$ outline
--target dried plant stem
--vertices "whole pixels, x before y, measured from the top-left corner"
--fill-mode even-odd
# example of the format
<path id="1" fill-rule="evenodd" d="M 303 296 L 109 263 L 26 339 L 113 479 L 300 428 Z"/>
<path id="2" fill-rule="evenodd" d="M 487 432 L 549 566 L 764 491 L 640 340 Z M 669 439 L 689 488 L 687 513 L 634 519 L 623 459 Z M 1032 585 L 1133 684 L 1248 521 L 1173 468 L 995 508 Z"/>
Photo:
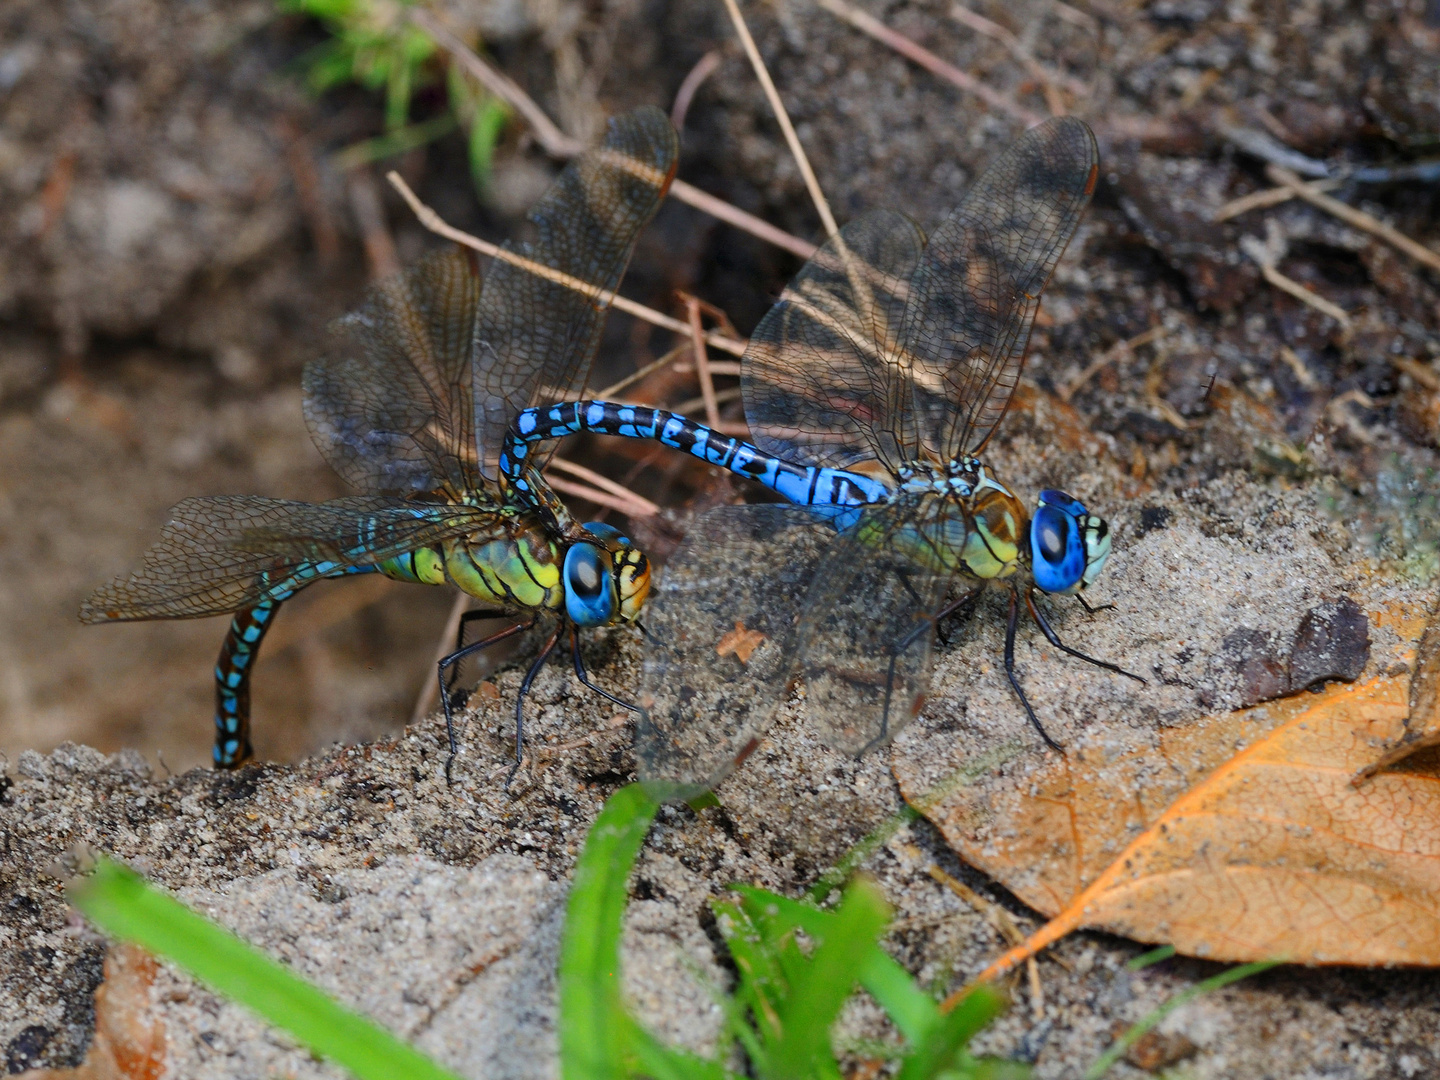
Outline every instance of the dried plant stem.
<path id="1" fill-rule="evenodd" d="M 562 159 L 573 157 L 586 149 L 583 143 L 565 134 L 518 84 L 488 64 L 425 9 L 417 7 L 410 9 L 408 17 L 483 86 L 512 107 L 528 124 L 534 137 L 549 155 Z M 761 239 L 790 251 L 802 258 L 809 258 L 814 252 L 815 246 L 776 227 L 677 178 L 671 183 L 670 194 L 675 198 Z"/>
<path id="2" fill-rule="evenodd" d="M 472 599 L 468 594 L 457 590 L 455 598 L 440 637 L 433 664 L 429 667 L 412 710 L 410 725 L 416 726 L 429 714 L 439 699 L 439 685 L 435 670 L 439 663 L 454 650 L 454 644 L 457 640 L 462 615 L 469 609 Z"/>
<path id="3" fill-rule="evenodd" d="M 1058 396 L 1064 401 L 1068 403 L 1076 392 L 1103 368 L 1128 355 L 1138 348 L 1156 341 L 1165 336 L 1166 328 L 1162 325 L 1157 325 L 1129 339 L 1117 343 L 1086 367 L 1080 373 L 1058 392 Z"/>
<path id="4" fill-rule="evenodd" d="M 1288 187 L 1283 186 L 1262 190 L 1237 198 L 1221 206 L 1209 219 L 1214 223 L 1220 223 L 1255 209 L 1262 209 L 1281 204 L 1297 196 L 1295 191 Z M 1335 180 L 1312 181 L 1305 185 L 1312 190 L 1323 192 L 1339 187 L 1341 182 Z"/>
<path id="5" fill-rule="evenodd" d="M 973 11 L 961 3 L 955 2 L 950 9 L 951 18 L 973 30 L 1005 45 L 1012 55 L 1046 90 L 1047 105 L 1056 116 L 1064 113 L 1064 106 L 1054 94 L 1061 87 L 1077 97 L 1084 97 L 1089 91 L 1084 83 L 1039 61 L 1009 29 Z"/>
<path id="6" fill-rule="evenodd" d="M 603 506 L 634 517 L 648 516 L 654 511 L 648 511 L 645 507 L 647 502 L 636 501 L 638 497 L 624 498 L 617 497 L 592 486 L 568 481 L 559 477 L 549 476 L 546 480 L 554 490 L 565 494 L 586 499 L 596 505 Z"/>
<path id="7" fill-rule="evenodd" d="M 1259 262 L 1260 269 L 1266 281 L 1274 287 L 1286 293 L 1337 321 L 1347 331 L 1351 328 L 1352 322 L 1347 312 L 1342 308 L 1314 292 L 1301 283 L 1283 274 L 1268 262 Z"/>
<path id="8" fill-rule="evenodd" d="M 575 290 L 592 298 L 593 303 L 603 306 L 608 305 L 663 328 L 688 337 L 690 330 L 688 324 L 606 290 L 595 291 L 593 285 L 571 275 L 558 271 L 455 228 L 447 223 L 431 208 L 422 203 L 397 172 L 392 171 L 386 176 L 422 224 L 429 230 L 488 256 L 502 260 L 542 278 Z M 712 332 L 706 335 L 706 344 L 737 356 L 744 354 L 747 343 Z"/>
<path id="9" fill-rule="evenodd" d="M 739 9 L 737 0 L 725 0 L 726 7 L 736 31 L 785 137 L 788 146 L 800 170 L 808 191 L 819 215 L 826 236 L 834 236 L 839 229 L 782 101 Z"/>
<path id="10" fill-rule="evenodd" d="M 693 357 L 707 422 L 713 428 L 720 424 L 721 420 L 710 370 L 701 317 L 700 304 L 696 298 L 690 296 L 687 300 L 687 312 L 691 335 Z"/>
<path id="11" fill-rule="evenodd" d="M 1266 167 L 1266 177 L 1294 192 L 1296 196 L 1355 227 L 1377 236 L 1433 270 L 1440 271 L 1440 254 L 1410 238 L 1372 216 L 1341 201 L 1315 190 L 1303 182 L 1297 174 L 1279 165 L 1271 164 Z"/>
<path id="12" fill-rule="evenodd" d="M 1032 126 L 1041 122 L 1044 118 L 989 87 L 980 80 L 948 63 L 917 43 L 893 30 L 869 14 L 842 0 L 816 0 L 818 5 L 937 76 L 961 89 L 978 97 L 995 110 L 1006 114 L 1027 126 Z"/>
<path id="13" fill-rule="evenodd" d="M 552 458 L 546 469 L 556 470 L 571 475 L 592 485 L 601 490 L 629 503 L 634 508 L 624 510 L 633 516 L 651 516 L 659 512 L 660 508 L 657 504 L 641 496 L 618 483 L 577 463 L 560 458 Z"/>

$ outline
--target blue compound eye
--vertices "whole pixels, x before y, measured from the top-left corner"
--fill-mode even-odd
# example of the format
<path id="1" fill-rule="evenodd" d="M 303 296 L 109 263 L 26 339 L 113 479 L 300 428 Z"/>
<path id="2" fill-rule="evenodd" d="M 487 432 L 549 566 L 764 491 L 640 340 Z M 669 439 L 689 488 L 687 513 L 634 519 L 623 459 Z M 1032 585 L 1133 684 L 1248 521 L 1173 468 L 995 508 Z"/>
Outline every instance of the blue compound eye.
<path id="1" fill-rule="evenodd" d="M 576 542 L 566 553 L 563 571 L 566 613 L 574 624 L 584 627 L 605 625 L 613 619 L 616 606 L 610 554 L 598 546 L 588 542 Z"/>
<path id="2" fill-rule="evenodd" d="M 1047 489 L 1041 493 L 1038 506 L 1031 522 L 1030 537 L 1032 572 L 1035 583 L 1042 590 L 1053 593 L 1073 593 L 1080 588 L 1087 569 L 1087 546 L 1082 537 L 1080 523 L 1089 516 L 1083 504 L 1062 492 Z"/>

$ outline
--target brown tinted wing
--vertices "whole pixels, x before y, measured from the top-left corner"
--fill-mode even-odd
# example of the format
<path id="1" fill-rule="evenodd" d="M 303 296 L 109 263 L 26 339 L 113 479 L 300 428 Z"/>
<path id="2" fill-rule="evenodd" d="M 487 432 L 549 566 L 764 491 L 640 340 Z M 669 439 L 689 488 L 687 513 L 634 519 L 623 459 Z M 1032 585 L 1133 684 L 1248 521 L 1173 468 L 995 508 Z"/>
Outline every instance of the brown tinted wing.
<path id="1" fill-rule="evenodd" d="M 332 329 L 338 343 L 332 353 L 307 365 L 303 377 L 305 418 L 317 447 L 342 478 L 362 492 L 402 495 L 433 491 L 447 485 L 456 492 L 477 489 L 470 372 L 481 282 L 472 260 L 456 249 L 430 254 L 413 267 L 373 288 L 360 308 L 336 321 Z"/>
<path id="2" fill-rule="evenodd" d="M 79 618 L 88 623 L 165 618 L 194 618 L 233 612 L 331 573 L 370 564 L 454 536 L 496 527 L 500 517 L 492 511 L 477 507 L 398 502 L 392 499 L 361 497 L 314 504 L 247 496 L 189 498 L 176 506 L 157 543 L 145 553 L 141 568 L 96 590 L 82 605 Z"/>
<path id="3" fill-rule="evenodd" d="M 506 250 L 565 276 L 581 286 L 578 290 L 497 258 L 489 264 L 481 297 L 474 379 L 475 427 L 482 474 L 493 479 L 497 477 L 496 462 L 507 431 L 518 411 L 543 402 L 573 398 L 582 391 L 601 335 L 606 309 L 598 298 L 618 288 L 640 230 L 655 213 L 673 176 L 678 150 L 677 135 L 663 111 L 647 106 L 611 120 L 604 144 L 573 159 L 529 216 L 536 234 L 533 243 L 507 243 Z M 530 456 L 543 464 L 544 452 Z"/>
<path id="4" fill-rule="evenodd" d="M 901 334 L 902 350 L 913 358 L 915 409 L 928 447 L 945 461 L 981 449 L 1003 417 L 1019 378 L 1040 297 L 1093 192 L 1099 157 L 1093 133 L 1082 120 L 1061 116 L 1030 129 L 980 176 L 959 206 L 932 236 L 912 280 L 911 297 Z"/>
<path id="5" fill-rule="evenodd" d="M 756 328 L 742 362 L 742 387 L 748 423 L 756 444 L 767 453 L 807 466 L 846 467 L 876 457 L 893 469 L 914 454 L 917 433 L 909 406 L 909 362 L 897 349 L 911 279 L 925 243 L 921 229 L 901 213 L 878 210 L 851 221 L 810 259 Z"/>

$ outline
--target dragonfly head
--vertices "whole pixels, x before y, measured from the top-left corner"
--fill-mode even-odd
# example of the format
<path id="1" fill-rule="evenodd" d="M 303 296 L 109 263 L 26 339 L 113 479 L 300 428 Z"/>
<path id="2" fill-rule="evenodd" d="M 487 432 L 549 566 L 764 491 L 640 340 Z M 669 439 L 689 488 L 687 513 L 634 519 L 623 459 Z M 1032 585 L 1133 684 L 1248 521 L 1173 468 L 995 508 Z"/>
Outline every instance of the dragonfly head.
<path id="1" fill-rule="evenodd" d="M 1089 586 L 1101 572 L 1110 553 L 1111 543 L 1108 526 L 1104 519 L 1090 513 L 1083 503 L 1062 491 L 1048 489 L 1041 492 L 1038 505 L 1030 526 L 1030 550 L 1033 577 L 1036 585 L 1046 592 L 1073 595 Z"/>
<path id="2" fill-rule="evenodd" d="M 565 555 L 563 577 L 566 613 L 575 624 L 583 627 L 598 626 L 636 619 L 648 595 L 650 584 L 650 567 L 647 557 L 619 530 L 608 524 L 594 522 L 583 525 L 586 536 L 571 544 Z"/>

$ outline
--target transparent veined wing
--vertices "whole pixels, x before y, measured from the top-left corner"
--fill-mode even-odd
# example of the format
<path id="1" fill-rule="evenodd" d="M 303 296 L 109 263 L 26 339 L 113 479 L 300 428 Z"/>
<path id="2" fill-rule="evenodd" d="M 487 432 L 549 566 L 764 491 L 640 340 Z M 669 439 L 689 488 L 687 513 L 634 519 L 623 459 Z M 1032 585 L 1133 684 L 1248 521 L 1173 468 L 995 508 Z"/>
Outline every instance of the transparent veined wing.
<path id="1" fill-rule="evenodd" d="M 695 521 L 688 540 L 667 564 L 645 611 L 649 641 L 643 670 L 642 715 L 636 741 L 640 777 L 659 798 L 691 798 L 718 783 L 762 738 L 784 698 L 794 670 L 791 638 L 810 583 L 836 533 L 803 508 L 768 504 L 719 507 Z"/>
<path id="2" fill-rule="evenodd" d="M 945 461 L 981 450 L 1002 419 L 1019 379 L 1040 297 L 1093 192 L 1099 164 L 1094 134 L 1081 119 L 1060 116 L 1028 130 L 978 178 L 962 202 L 932 235 L 911 283 L 910 300 L 901 334 L 901 350 L 913 360 L 916 416 L 922 419 L 926 447 Z"/>
<path id="3" fill-rule="evenodd" d="M 877 210 L 850 222 L 809 260 L 757 327 L 743 359 L 742 389 L 748 421 L 755 443 L 768 453 L 802 465 L 844 468 L 875 457 L 893 469 L 914 455 L 917 434 L 910 408 L 909 361 L 899 353 L 901 321 L 909 295 L 910 279 L 924 248 L 924 235 L 916 224 L 898 212 Z"/>
<path id="4" fill-rule="evenodd" d="M 145 554 L 140 568 L 99 588 L 81 604 L 80 620 L 88 623 L 163 618 L 193 618 L 229 613 L 252 605 L 282 589 L 298 573 L 313 577 L 355 566 L 365 566 L 449 537 L 496 528 L 501 519 L 494 510 L 463 505 L 404 503 L 385 498 L 357 497 L 316 504 L 248 496 L 190 498 L 175 506 L 159 540 Z"/>
<path id="5" fill-rule="evenodd" d="M 470 374 L 481 280 L 473 256 L 452 249 L 430 254 L 414 266 L 373 288 L 359 308 L 336 321 L 332 328 L 338 344 L 330 354 L 306 365 L 303 378 L 304 414 L 316 446 L 339 475 L 358 491 L 404 495 L 448 489 L 456 493 L 478 489 Z"/>
<path id="6" fill-rule="evenodd" d="M 830 746 L 856 755 L 891 738 L 920 711 L 928 691 L 933 643 L 933 621 L 956 574 L 949 562 L 961 548 L 968 523 L 958 505 L 930 497 L 905 498 L 868 508 L 856 526 L 837 538 L 825 557 L 797 626 L 795 645 L 799 669 L 805 678 L 807 717 Z"/>
<path id="7" fill-rule="evenodd" d="M 529 216 L 535 232 L 534 242 L 506 244 L 505 249 L 570 279 L 570 286 L 497 258 L 490 261 L 480 299 L 474 379 L 475 426 L 482 474 L 497 479 L 496 463 L 508 429 L 518 412 L 533 405 L 575 397 L 583 390 L 600 337 L 607 308 L 599 295 L 618 289 L 639 232 L 656 212 L 673 176 L 678 154 L 678 136 L 666 115 L 652 106 L 611 119 L 604 144 L 573 159 Z M 549 452 L 543 446 L 529 456 L 542 465 Z"/>

